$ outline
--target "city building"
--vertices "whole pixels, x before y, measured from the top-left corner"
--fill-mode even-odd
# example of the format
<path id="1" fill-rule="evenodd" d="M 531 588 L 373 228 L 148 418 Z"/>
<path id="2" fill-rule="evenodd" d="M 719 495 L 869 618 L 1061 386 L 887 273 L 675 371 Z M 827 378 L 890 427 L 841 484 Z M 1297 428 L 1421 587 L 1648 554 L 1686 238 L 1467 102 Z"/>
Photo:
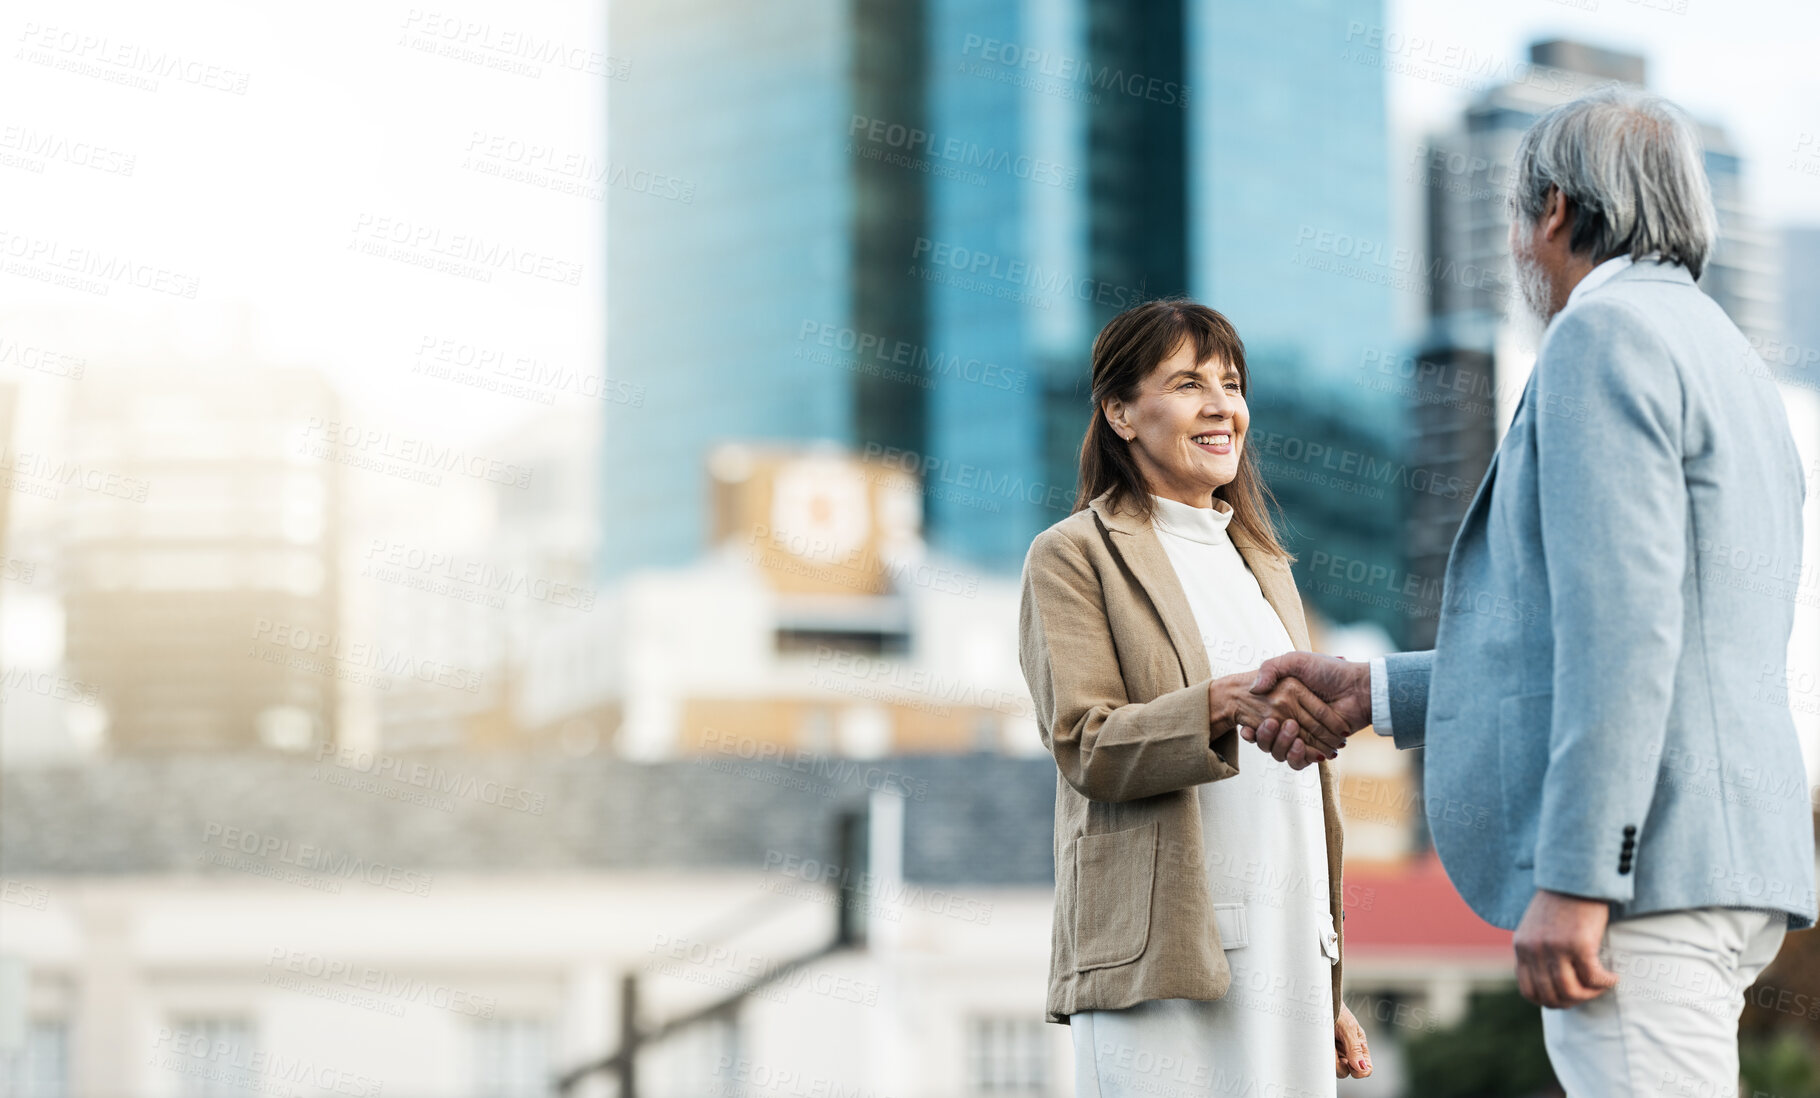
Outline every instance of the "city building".
<path id="1" fill-rule="evenodd" d="M 1432 643 L 1442 575 L 1455 532 L 1527 381 L 1535 357 L 1512 323 L 1512 309 L 1522 309 L 1509 278 L 1508 233 L 1512 162 L 1521 134 L 1544 112 L 1605 84 L 1648 85 L 1644 56 L 1563 39 L 1534 42 L 1526 64 L 1512 67 L 1511 78 L 1476 95 L 1454 130 L 1433 136 L 1416 152 L 1413 178 L 1426 192 L 1427 242 L 1416 267 L 1429 283 L 1430 325 L 1417 354 L 1375 364 L 1408 400 L 1412 414 L 1409 461 L 1433 483 L 1465 486 L 1465 490 L 1418 493 L 1407 517 L 1408 569 L 1421 606 L 1407 643 L 1421 647 Z M 1703 120 L 1699 125 L 1721 236 L 1700 283 L 1759 348 L 1780 337 L 1780 281 L 1776 241 L 1746 207 L 1742 188 L 1744 165 L 1723 127 Z"/>
<path id="2" fill-rule="evenodd" d="M 205 752 L 159 760 L 135 755 L 0 775 L 0 1084 L 35 1098 L 128 1094 L 162 1097 L 321 1090 L 352 1096 L 438 1098 L 555 1094 L 554 1078 L 603 1062 L 636 1033 L 638 1093 L 1016 1094 L 1064 1098 L 1073 1092 L 1069 1029 L 1044 1022 L 1053 897 L 1053 765 L 1047 758 L 889 757 L 809 771 L 801 754 L 753 759 L 722 751 L 668 764 L 499 752 L 384 753 L 325 746 L 307 754 Z M 1372 1032 L 1377 1093 L 1395 1093 L 1396 1045 L 1456 1020 L 1471 989 L 1508 983 L 1510 938 L 1472 918 L 1431 861 L 1348 870 L 1349 1001 Z M 614 1093 L 612 1071 L 588 1072 L 569 1094 L 597 1098 Z"/>
<path id="3" fill-rule="evenodd" d="M 853 758 L 917 751 L 1029 754 L 1043 750 L 1016 653 L 1017 580 L 978 569 L 926 545 L 921 526 L 924 485 L 916 455 L 880 454 L 868 460 L 837 448 L 749 442 L 723 442 L 708 454 L 708 550 L 688 564 L 642 570 L 603 587 L 588 613 L 543 614 L 524 659 L 515 719 L 533 740 L 646 760 L 720 752 L 742 754 L 802 751 Z"/>
<path id="4" fill-rule="evenodd" d="M 1331 0 L 1278 15 L 1235 4 L 1141 9 L 1100 0 L 1017 7 L 948 0 L 911 5 L 809 5 L 781 20 L 716 1 L 614 12 L 615 48 L 651 61 L 611 101 L 612 160 L 687 182 L 687 199 L 613 192 L 609 202 L 608 374 L 645 399 L 607 408 L 602 460 L 601 582 L 640 568 L 682 565 L 704 551 L 708 454 L 721 440 L 826 441 L 861 454 L 911 454 L 925 471 L 924 534 L 931 548 L 986 570 L 1015 574 L 1034 535 L 1072 510 L 1081 436 L 1092 413 L 1086 385 L 1091 338 L 1110 315 L 1146 299 L 1189 292 L 1230 313 L 1253 349 L 1257 399 L 1278 433 L 1308 438 L 1308 416 L 1324 414 L 1347 429 L 1347 448 L 1380 453 L 1396 439 L 1397 401 L 1355 385 L 1331 394 L 1365 352 L 1393 344 L 1391 289 L 1317 268 L 1316 236 L 1389 237 L 1382 69 L 1329 63 L 1310 19 L 1340 40 L 1354 21 L 1381 21 L 1381 3 Z M 1324 491 L 1294 458 L 1277 471 L 1297 545 L 1332 537 L 1352 556 L 1390 562 L 1373 535 L 1396 531 L 1396 496 Z M 759 104 L 735 126 L 705 126 L 679 139 L 673 120 L 730 100 Z M 1331 607 L 1336 619 L 1364 615 L 1392 628 L 1393 612 L 1352 600 Z"/>
<path id="5" fill-rule="evenodd" d="M 339 631 L 342 468 L 323 432 L 338 419 L 336 398 L 321 375 L 307 369 L 187 366 L 90 372 L 71 398 L 67 452 L 12 455 L 14 490 L 41 490 L 55 496 L 61 530 L 59 556 L 72 701 L 100 711 L 107 746 L 119 751 L 266 746 L 300 751 L 333 739 L 340 686 L 332 665 L 351 656 Z"/>

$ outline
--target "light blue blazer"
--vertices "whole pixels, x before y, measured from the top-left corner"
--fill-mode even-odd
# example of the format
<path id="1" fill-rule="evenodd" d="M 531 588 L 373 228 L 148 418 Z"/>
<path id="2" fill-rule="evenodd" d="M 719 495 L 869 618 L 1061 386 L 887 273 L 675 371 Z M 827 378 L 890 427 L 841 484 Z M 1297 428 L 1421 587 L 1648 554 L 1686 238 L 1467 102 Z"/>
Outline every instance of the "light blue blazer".
<path id="1" fill-rule="evenodd" d="M 1801 565 L 1804 476 L 1783 405 L 1769 372 L 1740 331 L 1679 265 L 1640 261 L 1583 296 L 1553 321 L 1509 430 L 1454 538 L 1434 650 L 1388 656 L 1385 666 L 1393 736 L 1400 747 L 1426 746 L 1425 809 L 1438 852 L 1459 893 L 1487 922 L 1514 929 L 1537 888 L 1612 901 L 1615 918 L 1711 905 L 1787 911 L 1791 930 L 1814 925 L 1816 906 L 1812 808 L 1787 693 L 1787 657 Z"/>

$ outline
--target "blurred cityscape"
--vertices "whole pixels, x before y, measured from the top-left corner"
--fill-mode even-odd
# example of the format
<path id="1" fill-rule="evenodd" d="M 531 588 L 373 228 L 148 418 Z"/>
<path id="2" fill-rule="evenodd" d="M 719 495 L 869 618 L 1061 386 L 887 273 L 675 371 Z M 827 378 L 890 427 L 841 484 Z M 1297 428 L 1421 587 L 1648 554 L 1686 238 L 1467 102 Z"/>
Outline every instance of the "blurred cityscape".
<path id="1" fill-rule="evenodd" d="M 87 349 L 84 314 L 45 312 L 31 339 L 0 332 L 0 421 L 10 493 L 0 494 L 0 1095 L 624 1095 L 1053 1096 L 1073 1093 L 1068 1030 L 1042 1022 L 1052 913 L 1054 775 L 1016 658 L 1019 571 L 1032 537 L 1074 510 L 1090 343 L 1104 321 L 1137 301 L 1185 293 L 1228 314 L 1245 340 L 1253 379 L 1250 440 L 1276 498 L 1317 649 L 1357 658 L 1432 644 L 1447 550 L 1534 361 L 1511 311 L 1505 203 L 1516 138 L 1541 111 L 1609 81 L 1649 86 L 1651 57 L 1557 37 L 1483 67 L 1459 117 L 1410 146 L 1391 132 L 1386 74 L 1459 62 L 1402 54 L 1379 0 L 1134 5 L 1098 0 L 760 5 L 706 0 L 612 8 L 611 53 L 636 65 L 604 95 L 612 166 L 631 173 L 605 194 L 605 363 L 576 363 L 460 335 L 425 334 L 408 369 L 421 395 L 462 387 L 535 412 L 475 446 L 376 420 L 312 363 L 271 361 L 230 340 L 209 356 Z M 1347 998 L 1372 1035 L 1377 1073 L 1342 1094 L 1430 1094 L 1407 1050 L 1466 1021 L 1475 996 L 1511 986 L 1511 939 L 1464 908 L 1426 845 L 1419 758 L 1364 736 L 1334 767 L 1347 824 Z M 1764 670 L 1794 711 L 1815 783 L 1820 753 L 1820 228 L 1774 224 L 1744 198 L 1750 164 L 1719 119 L 1701 119 L 1723 239 L 1703 281 L 1775 372 L 1808 469 L 1807 561 L 1736 567 L 1721 582 L 1775 585 L 1802 607 L 1787 667 Z"/>

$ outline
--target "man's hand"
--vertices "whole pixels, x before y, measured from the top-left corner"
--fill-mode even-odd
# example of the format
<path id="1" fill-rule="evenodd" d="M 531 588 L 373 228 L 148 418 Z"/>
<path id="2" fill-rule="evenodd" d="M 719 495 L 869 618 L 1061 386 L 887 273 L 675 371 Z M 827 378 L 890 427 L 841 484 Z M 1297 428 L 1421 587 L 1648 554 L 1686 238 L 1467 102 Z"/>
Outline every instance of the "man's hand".
<path id="1" fill-rule="evenodd" d="M 1309 740 L 1313 747 L 1328 753 L 1337 751 L 1350 731 L 1344 717 L 1298 680 L 1285 678 L 1267 691 L 1255 691 L 1255 674 L 1242 673 L 1212 680 L 1209 685 L 1210 711 L 1215 732 L 1222 735 L 1236 725 L 1242 729 L 1241 735 L 1251 740 L 1250 731 L 1266 721 L 1288 729 L 1287 736 Z"/>
<path id="2" fill-rule="evenodd" d="M 1568 1009 L 1598 997 L 1616 985 L 1619 977 L 1605 968 L 1597 956 L 1609 920 L 1610 910 L 1607 902 L 1538 889 L 1514 935 L 1519 990 L 1525 999 L 1544 1007 Z"/>
<path id="3" fill-rule="evenodd" d="M 1371 723 L 1370 665 L 1307 652 L 1289 652 L 1264 662 L 1251 689 L 1259 694 L 1274 690 L 1283 679 L 1296 679 L 1331 706 L 1343 721 L 1348 734 Z M 1275 720 L 1265 720 L 1254 728 L 1247 726 L 1240 735 L 1257 744 L 1279 761 L 1286 761 L 1297 771 L 1337 750 L 1319 742 L 1309 744 L 1302 732 Z"/>

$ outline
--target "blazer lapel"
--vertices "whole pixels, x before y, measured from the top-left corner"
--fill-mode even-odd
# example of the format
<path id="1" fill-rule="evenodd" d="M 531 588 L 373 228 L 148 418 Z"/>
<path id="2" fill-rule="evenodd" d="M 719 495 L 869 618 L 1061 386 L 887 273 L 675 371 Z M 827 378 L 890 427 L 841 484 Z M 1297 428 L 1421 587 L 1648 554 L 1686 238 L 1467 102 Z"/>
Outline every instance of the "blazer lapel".
<path id="1" fill-rule="evenodd" d="M 1089 503 L 1113 536 L 1113 545 L 1158 612 L 1177 654 L 1189 685 L 1211 677 L 1204 638 L 1198 632 L 1187 597 L 1153 527 L 1128 511 L 1110 509 L 1110 489 Z M 1306 650 L 1309 644 L 1305 621 L 1289 566 L 1268 552 L 1234 525 L 1227 529 L 1237 550 L 1256 578 L 1266 600 L 1277 613 L 1296 648 Z"/>
<path id="2" fill-rule="evenodd" d="M 1295 587 L 1290 566 L 1269 552 L 1238 527 L 1230 526 L 1229 536 L 1255 577 L 1266 600 L 1276 612 L 1297 651 L 1310 649 L 1310 644 L 1300 599 Z"/>
<path id="3" fill-rule="evenodd" d="M 1112 534 L 1112 544 L 1122 560 L 1143 588 L 1162 621 L 1180 662 L 1187 685 L 1211 678 L 1211 669 L 1206 656 L 1206 644 L 1199 634 L 1184 590 L 1152 526 L 1131 512 L 1111 510 L 1109 489 L 1089 503 Z"/>
<path id="4" fill-rule="evenodd" d="M 1504 438 L 1494 451 L 1480 484 L 1458 528 L 1450 548 L 1450 560 L 1453 551 L 1457 549 L 1462 536 L 1478 519 L 1491 496 L 1499 459 L 1505 446 L 1511 443 L 1511 436 L 1536 383 L 1536 373 L 1532 370 L 1515 408 Z"/>

